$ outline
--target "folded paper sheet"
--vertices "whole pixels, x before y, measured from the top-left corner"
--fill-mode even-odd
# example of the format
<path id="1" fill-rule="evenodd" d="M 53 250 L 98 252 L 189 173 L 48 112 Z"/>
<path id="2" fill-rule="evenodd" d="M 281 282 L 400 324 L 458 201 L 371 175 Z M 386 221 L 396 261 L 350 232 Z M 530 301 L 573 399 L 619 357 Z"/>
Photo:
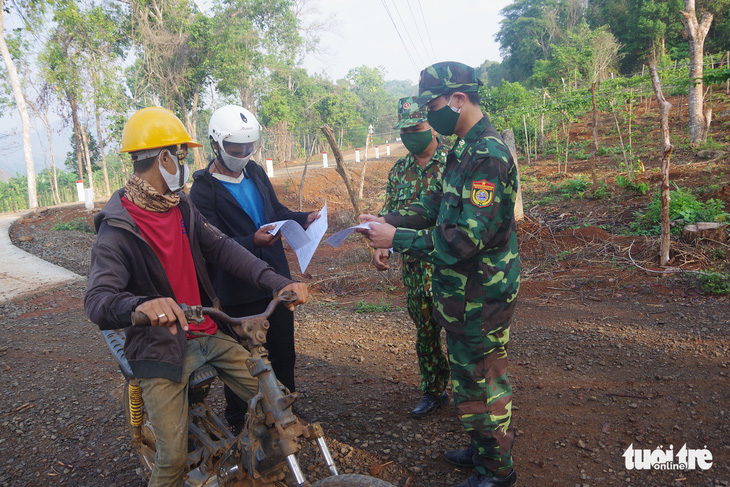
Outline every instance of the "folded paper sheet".
<path id="1" fill-rule="evenodd" d="M 266 225 L 275 225 L 275 228 L 268 232 L 274 235 L 280 231 L 296 255 L 299 263 L 301 272 L 305 272 L 318 246 L 328 227 L 327 212 L 327 202 L 320 211 L 320 217 L 312 222 L 306 231 L 296 222 L 292 220 L 279 221 L 265 224 Z"/>

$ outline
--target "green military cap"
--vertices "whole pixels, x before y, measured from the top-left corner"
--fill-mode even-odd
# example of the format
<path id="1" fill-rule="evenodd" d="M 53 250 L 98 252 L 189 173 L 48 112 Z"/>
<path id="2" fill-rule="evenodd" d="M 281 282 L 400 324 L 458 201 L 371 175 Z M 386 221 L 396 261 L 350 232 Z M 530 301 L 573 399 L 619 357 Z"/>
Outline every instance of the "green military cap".
<path id="1" fill-rule="evenodd" d="M 398 122 L 392 129 L 400 129 L 417 125 L 425 121 L 427 116 L 426 114 L 425 107 L 420 107 L 415 104 L 415 97 L 404 97 L 399 100 L 398 107 Z"/>
<path id="2" fill-rule="evenodd" d="M 459 62 L 440 62 L 429 66 L 421 71 L 419 82 L 419 94 L 416 99 L 416 103 L 421 106 L 442 95 L 457 91 L 466 93 L 469 92 L 477 92 L 482 83 L 478 78 L 475 69 Z"/>

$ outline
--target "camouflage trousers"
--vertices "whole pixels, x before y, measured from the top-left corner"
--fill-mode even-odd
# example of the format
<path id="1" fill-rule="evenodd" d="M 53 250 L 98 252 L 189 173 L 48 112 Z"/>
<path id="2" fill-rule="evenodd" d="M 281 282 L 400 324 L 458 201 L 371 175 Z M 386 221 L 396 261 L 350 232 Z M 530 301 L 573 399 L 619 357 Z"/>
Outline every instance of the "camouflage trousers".
<path id="1" fill-rule="evenodd" d="M 449 380 L 450 367 L 442 348 L 441 339 L 441 327 L 433 318 L 433 301 L 431 297 L 418 296 L 414 294 L 407 293 L 407 306 L 409 314 L 416 327 L 416 349 L 421 379 L 420 390 L 424 393 L 439 395 L 445 390 Z"/>
<path id="2" fill-rule="evenodd" d="M 512 389 L 507 374 L 508 360 L 505 346 L 509 338 L 509 322 L 502 326 L 495 327 L 494 331 L 480 335 L 467 335 L 447 332 L 447 336 L 454 401 L 460 421 L 471 438 L 471 443 L 476 449 L 475 463 L 478 471 L 485 475 L 499 471 L 509 471 L 512 467 L 511 450 L 514 438 L 514 433 L 511 427 Z"/>

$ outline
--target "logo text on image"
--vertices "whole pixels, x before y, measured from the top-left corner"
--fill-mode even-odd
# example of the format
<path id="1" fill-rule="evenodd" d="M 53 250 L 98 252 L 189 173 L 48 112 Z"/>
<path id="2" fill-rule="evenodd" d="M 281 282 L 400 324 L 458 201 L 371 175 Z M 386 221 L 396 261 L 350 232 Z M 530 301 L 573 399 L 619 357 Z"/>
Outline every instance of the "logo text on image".
<path id="1" fill-rule="evenodd" d="M 712 453 L 707 448 L 697 449 L 688 448 L 685 443 L 680 450 L 675 453 L 672 444 L 668 449 L 664 449 L 660 446 L 653 450 L 645 449 L 635 449 L 632 443 L 623 454 L 626 469 L 631 470 L 648 470 L 652 469 L 657 470 L 693 470 L 697 468 L 704 470 L 711 468 L 713 461 Z"/>

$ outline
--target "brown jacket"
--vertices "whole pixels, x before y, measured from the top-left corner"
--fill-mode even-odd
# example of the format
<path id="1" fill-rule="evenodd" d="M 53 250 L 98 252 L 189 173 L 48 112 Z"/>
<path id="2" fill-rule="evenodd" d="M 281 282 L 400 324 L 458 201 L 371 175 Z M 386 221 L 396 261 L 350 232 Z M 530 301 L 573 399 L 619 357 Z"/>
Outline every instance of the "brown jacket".
<path id="1" fill-rule="evenodd" d="M 141 235 L 134 221 L 121 203 L 121 196 L 125 193 L 123 189 L 115 192 L 106 206 L 95 218 L 97 237 L 92 250 L 91 266 L 84 305 L 87 316 L 103 330 L 107 329 L 128 328 L 124 353 L 137 378 L 161 377 L 180 382 L 186 344 L 186 334 L 182 332 L 172 335 L 166 327 L 131 327 L 131 314 L 140 303 L 159 297 L 175 297 L 163 267 L 152 248 Z M 210 278 L 206 269 L 206 262 L 225 267 L 231 273 L 249 282 L 251 286 L 276 292 L 293 281 L 275 273 L 273 269 L 206 221 L 184 193 L 181 194 L 180 208 L 191 248 L 203 306 L 210 306 L 217 302 Z"/>

